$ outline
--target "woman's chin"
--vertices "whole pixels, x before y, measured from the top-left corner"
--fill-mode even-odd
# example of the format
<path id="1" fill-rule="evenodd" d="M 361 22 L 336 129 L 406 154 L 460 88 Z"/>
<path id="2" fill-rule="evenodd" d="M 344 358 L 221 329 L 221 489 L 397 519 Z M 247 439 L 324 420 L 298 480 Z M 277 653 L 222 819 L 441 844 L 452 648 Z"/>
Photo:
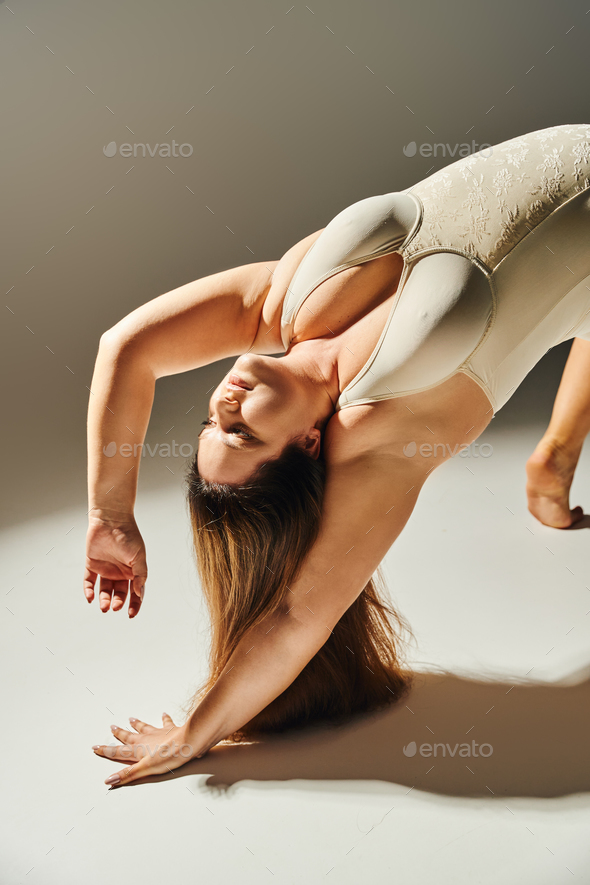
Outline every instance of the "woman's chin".
<path id="1" fill-rule="evenodd" d="M 274 387 L 276 382 L 283 376 L 281 363 L 276 358 L 261 354 L 247 353 L 238 357 L 230 373 L 234 373 L 242 377 L 247 383 L 253 387 L 258 382 L 264 383 L 270 387 Z"/>

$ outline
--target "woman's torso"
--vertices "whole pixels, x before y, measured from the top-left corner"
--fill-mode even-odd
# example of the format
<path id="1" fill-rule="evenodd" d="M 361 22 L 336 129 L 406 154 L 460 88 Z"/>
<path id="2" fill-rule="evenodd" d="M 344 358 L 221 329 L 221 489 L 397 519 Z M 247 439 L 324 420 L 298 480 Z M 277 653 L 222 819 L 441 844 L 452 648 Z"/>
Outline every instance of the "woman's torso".
<path id="1" fill-rule="evenodd" d="M 406 191 L 362 200 L 340 213 L 324 228 L 294 246 L 278 263 L 263 314 L 275 348 L 264 352 L 282 351 L 304 340 L 337 341 L 342 397 L 337 408 L 372 403 L 384 407 L 389 399 L 411 391 L 403 389 L 413 377 L 419 381 L 417 390 L 429 387 L 423 382 L 437 378 L 432 363 L 443 358 L 446 344 L 463 324 L 465 341 L 457 341 L 456 353 L 487 337 L 487 349 L 479 350 L 479 365 L 493 377 L 491 361 L 511 363 L 503 341 L 512 339 L 512 349 L 533 330 L 567 292 L 573 281 L 555 278 L 546 293 L 539 292 L 543 277 L 537 282 L 538 295 L 527 293 L 528 304 L 519 304 L 513 281 L 523 276 L 521 255 L 530 264 L 535 262 L 535 242 L 552 253 L 549 243 L 558 220 L 573 215 L 565 204 L 578 202 L 585 222 L 590 169 L 590 127 L 581 125 L 541 130 L 497 145 L 495 161 L 475 155 L 454 163 Z M 396 303 L 412 269 L 420 263 L 416 278 L 436 262 L 429 256 L 438 253 L 455 253 L 448 273 L 454 274 L 453 262 L 478 269 L 480 291 L 469 306 L 464 296 L 463 315 L 448 313 L 446 339 L 439 336 L 438 351 L 426 338 L 413 358 L 413 373 L 395 363 L 394 354 L 379 351 L 400 349 L 413 333 L 414 314 L 421 311 L 419 286 L 411 295 L 404 331 L 402 309 Z M 478 362 L 464 363 L 462 372 L 487 389 L 474 370 Z M 541 358 L 529 344 L 529 353 L 520 358 L 521 365 Z M 431 302 L 424 314 L 436 309 L 436 279 Z M 387 199 L 402 210 L 387 216 Z M 504 332 L 498 327 L 497 317 L 505 315 Z M 398 389 L 387 386 L 387 379 L 398 379 Z M 413 218 L 408 194 L 418 208 Z M 587 243 L 585 228 L 577 239 Z M 446 367 L 453 365 L 452 345 Z M 396 323 L 401 332 L 395 349 Z M 347 238 L 353 235 L 351 256 Z M 516 249 L 530 233 L 526 246 Z M 381 387 L 373 379 L 381 373 Z M 516 378 L 518 365 L 511 372 Z"/>
<path id="2" fill-rule="evenodd" d="M 304 298 L 289 329 L 289 342 L 284 340 L 286 302 L 293 296 L 292 286 L 313 246 L 327 228 L 322 228 L 297 243 L 275 264 L 272 283 L 262 310 L 259 329 L 252 350 L 262 353 L 275 353 L 296 347 L 300 341 L 318 341 L 318 347 L 325 347 L 326 341 L 336 345 L 340 386 L 342 391 L 366 364 L 383 331 L 398 289 L 405 262 L 397 248 L 381 256 L 367 255 L 363 261 L 337 271 L 331 264 L 329 278 L 319 283 L 314 279 L 314 288 Z"/>
<path id="3" fill-rule="evenodd" d="M 295 347 L 299 342 L 315 340 L 322 348 L 326 341 L 338 340 L 338 370 L 342 390 L 366 363 L 382 332 L 396 294 L 404 262 L 398 252 L 388 255 L 343 271 L 322 283 L 308 296 L 296 319 L 290 347 Z M 265 302 L 262 320 L 254 347 L 255 352 L 276 353 L 284 349 L 280 338 L 280 320 L 289 283 L 312 240 L 307 237 L 291 249 L 277 264 L 274 274 L 273 284 Z M 317 239 L 321 231 L 311 235 Z"/>

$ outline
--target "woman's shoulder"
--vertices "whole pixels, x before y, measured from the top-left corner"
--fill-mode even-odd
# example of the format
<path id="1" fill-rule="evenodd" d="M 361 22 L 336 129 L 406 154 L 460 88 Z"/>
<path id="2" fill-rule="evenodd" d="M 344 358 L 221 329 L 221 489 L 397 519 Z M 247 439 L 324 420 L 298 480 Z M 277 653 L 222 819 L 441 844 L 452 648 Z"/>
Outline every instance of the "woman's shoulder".
<path id="1" fill-rule="evenodd" d="M 304 238 L 291 247 L 278 261 L 266 262 L 272 274 L 272 282 L 263 303 L 258 331 L 252 348 L 253 352 L 270 354 L 284 351 L 281 335 L 281 320 L 284 300 L 296 271 L 304 257 L 325 228 L 322 228 Z"/>
<path id="2" fill-rule="evenodd" d="M 323 443 L 323 454 L 328 464 L 347 462 L 364 456 L 389 457 L 396 453 L 398 446 L 406 437 L 410 429 L 407 415 L 411 420 L 411 414 L 400 399 L 394 398 L 368 403 L 357 404 L 340 409 L 331 416 L 324 430 Z"/>
<path id="3" fill-rule="evenodd" d="M 455 451 L 455 447 L 473 442 L 491 421 L 493 412 L 486 394 L 475 381 L 463 373 L 457 373 L 441 383 L 416 393 L 348 406 L 337 411 L 331 416 L 324 431 L 323 452 L 327 463 L 341 463 L 363 457 L 408 460 L 418 451 L 432 451 L 433 443 L 439 443 L 438 456 L 427 463 L 426 470 L 443 462 L 448 457 L 440 452 Z"/>

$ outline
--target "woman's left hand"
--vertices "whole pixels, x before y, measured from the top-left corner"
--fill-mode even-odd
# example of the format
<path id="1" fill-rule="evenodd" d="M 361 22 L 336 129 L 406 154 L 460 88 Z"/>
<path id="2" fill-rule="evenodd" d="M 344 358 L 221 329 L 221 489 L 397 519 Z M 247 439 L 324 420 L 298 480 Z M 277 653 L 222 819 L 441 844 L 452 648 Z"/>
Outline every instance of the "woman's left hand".
<path id="1" fill-rule="evenodd" d="M 128 766 L 107 778 L 104 783 L 113 786 L 118 786 L 132 782 L 147 776 L 169 772 L 181 766 L 193 758 L 202 754 L 198 747 L 191 745 L 187 739 L 187 731 L 185 726 L 176 726 L 170 716 L 166 713 L 162 715 L 163 727 L 158 728 L 134 718 L 129 720 L 134 731 L 128 731 L 114 725 L 110 727 L 114 736 L 121 742 L 121 746 L 96 745 L 92 747 L 95 754 L 121 762 L 126 762 Z"/>

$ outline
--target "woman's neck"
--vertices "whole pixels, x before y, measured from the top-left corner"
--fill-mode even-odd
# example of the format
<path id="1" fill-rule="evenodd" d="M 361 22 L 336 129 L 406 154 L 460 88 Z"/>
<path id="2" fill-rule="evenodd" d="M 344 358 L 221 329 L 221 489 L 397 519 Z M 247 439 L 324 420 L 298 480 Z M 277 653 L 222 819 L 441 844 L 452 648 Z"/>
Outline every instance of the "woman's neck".
<path id="1" fill-rule="evenodd" d="M 336 340 L 332 341 L 324 339 L 308 339 L 292 345 L 285 355 L 280 358 L 291 370 L 297 374 L 306 386 L 319 411 L 328 417 L 334 412 L 337 400 L 340 393 L 340 383 L 338 369 L 338 362 L 339 344 Z"/>

